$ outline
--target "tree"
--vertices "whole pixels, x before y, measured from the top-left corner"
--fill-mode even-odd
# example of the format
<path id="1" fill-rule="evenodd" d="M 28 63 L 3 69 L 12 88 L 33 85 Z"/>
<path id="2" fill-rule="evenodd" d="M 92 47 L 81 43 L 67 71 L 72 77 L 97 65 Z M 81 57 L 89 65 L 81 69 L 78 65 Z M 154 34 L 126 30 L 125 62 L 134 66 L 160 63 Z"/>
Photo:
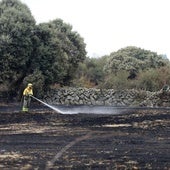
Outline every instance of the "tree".
<path id="1" fill-rule="evenodd" d="M 106 87 L 113 88 L 119 88 L 121 87 L 125 89 L 129 88 L 133 88 L 144 89 L 152 91 L 158 90 L 162 81 L 159 77 L 163 77 L 163 72 L 161 72 L 162 76 L 156 71 L 160 70 L 168 65 L 169 61 L 169 60 L 162 55 L 157 55 L 157 53 L 146 50 L 139 48 L 130 46 L 119 50 L 117 52 L 111 53 L 106 64 L 104 69 L 107 74 L 104 85 Z M 120 80 L 123 79 L 123 81 Z M 117 83 L 117 87 L 116 86 Z"/>
<path id="2" fill-rule="evenodd" d="M 57 83 L 64 85 L 67 85 L 73 77 L 74 75 L 79 62 L 81 62 L 85 59 L 86 55 L 85 46 L 83 40 L 77 32 L 72 32 L 72 27 L 68 24 L 64 23 L 61 19 L 57 19 L 48 23 L 43 23 L 37 26 L 34 32 L 37 38 L 35 39 L 35 43 L 34 47 L 36 47 L 34 50 L 31 60 L 31 64 L 30 68 L 35 69 L 39 69 L 45 77 L 45 85 L 48 86 Z"/>
<path id="3" fill-rule="evenodd" d="M 146 70 L 149 68 L 158 68 L 166 65 L 167 61 L 168 60 L 162 57 L 164 56 L 158 55 L 157 54 L 157 53 L 146 50 L 139 48 L 131 46 L 119 50 L 116 52 L 110 54 L 109 59 L 105 67 L 105 71 L 111 73 L 111 74 L 115 74 L 122 70 L 124 70 L 130 73 L 129 77 L 130 76 L 131 78 L 131 73 L 136 74 L 141 70 Z"/>
<path id="4" fill-rule="evenodd" d="M 0 3 L 0 91 L 2 88 L 7 91 L 11 93 L 11 95 L 16 95 L 15 91 L 16 92 L 21 88 L 21 84 L 25 84 L 31 81 L 36 84 L 37 82 L 33 77 L 40 77 L 39 82 L 39 89 L 43 89 L 47 88 L 51 85 L 58 83 L 63 85 L 67 85 L 72 78 L 77 68 L 79 62 L 81 62 L 85 59 L 86 55 L 84 40 L 80 36 L 77 32 L 72 31 L 72 26 L 63 22 L 61 19 L 57 19 L 48 23 L 44 23 L 36 25 L 34 20 L 28 7 L 17 0 L 2 0 Z"/>
<path id="5" fill-rule="evenodd" d="M 64 62 L 67 67 L 66 69 L 65 67 L 66 73 L 66 74 L 63 80 L 63 83 L 67 85 L 71 82 L 70 81 L 74 76 L 74 75 L 79 63 L 84 61 L 84 60 L 86 57 L 86 52 L 85 48 L 86 46 L 84 42 L 84 40 L 77 32 L 73 31 L 72 30 L 72 26 L 63 22 L 61 19 L 56 19 L 50 23 L 52 28 L 55 30 L 56 30 L 56 37 L 59 40 L 61 49 L 60 51 L 62 54 L 61 53 L 61 58 L 64 59 L 63 64 Z"/>
<path id="6" fill-rule="evenodd" d="M 105 74 L 103 70 L 104 67 L 107 60 L 108 56 L 102 56 L 104 57 L 94 58 L 86 58 L 83 63 L 80 63 L 80 64 L 75 75 L 75 77 L 73 81 L 73 86 L 78 85 L 82 87 L 99 87 L 101 86 L 103 81 L 104 81 L 106 75 Z"/>
<path id="7" fill-rule="evenodd" d="M 31 13 L 28 7 L 23 4 L 19 1 L 15 0 L 2 0 L 0 3 L 0 85 L 5 85 L 7 89 L 9 89 L 14 92 L 16 91 L 16 88 L 19 84 L 21 79 L 23 79 L 25 75 L 25 73 L 27 69 L 27 63 L 31 54 L 33 49 L 32 42 L 32 32 L 34 28 L 35 24 L 35 21 L 31 14 Z"/>

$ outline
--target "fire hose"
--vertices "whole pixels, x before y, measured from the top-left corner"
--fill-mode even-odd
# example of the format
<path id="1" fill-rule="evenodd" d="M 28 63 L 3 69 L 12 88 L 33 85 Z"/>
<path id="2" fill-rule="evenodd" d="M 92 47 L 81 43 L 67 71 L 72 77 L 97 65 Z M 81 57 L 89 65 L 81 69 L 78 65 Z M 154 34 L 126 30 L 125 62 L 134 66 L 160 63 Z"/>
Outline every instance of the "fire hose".
<path id="1" fill-rule="evenodd" d="M 32 98 L 38 101 L 44 105 L 59 113 L 64 113 L 62 111 L 55 107 L 48 104 L 37 98 L 32 95 L 31 96 Z"/>

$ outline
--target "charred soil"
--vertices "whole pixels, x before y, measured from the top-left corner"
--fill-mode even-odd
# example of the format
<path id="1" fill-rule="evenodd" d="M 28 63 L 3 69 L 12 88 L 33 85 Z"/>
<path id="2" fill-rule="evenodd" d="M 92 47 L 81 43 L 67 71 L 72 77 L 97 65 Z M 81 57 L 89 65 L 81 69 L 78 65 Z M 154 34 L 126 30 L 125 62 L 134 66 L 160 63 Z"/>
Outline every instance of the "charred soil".
<path id="1" fill-rule="evenodd" d="M 0 112 L 0 169 L 5 170 L 43 170 L 47 169 L 68 170 L 94 170 L 124 170 L 131 169 L 136 170 L 141 169 L 166 170 L 170 169 L 170 110 L 158 110 L 150 109 L 141 110 L 129 110 L 121 115 L 91 114 L 82 114 L 64 115 L 48 111 L 34 111 L 29 113 L 15 112 Z"/>

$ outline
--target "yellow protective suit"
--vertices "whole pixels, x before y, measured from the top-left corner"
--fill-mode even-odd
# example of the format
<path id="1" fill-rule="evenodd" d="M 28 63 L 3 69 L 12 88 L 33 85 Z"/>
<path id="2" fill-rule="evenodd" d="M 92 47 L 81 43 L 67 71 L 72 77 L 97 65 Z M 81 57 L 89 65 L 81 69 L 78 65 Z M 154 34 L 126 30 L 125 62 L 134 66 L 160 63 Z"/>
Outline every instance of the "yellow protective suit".
<path id="1" fill-rule="evenodd" d="M 27 87 L 24 89 L 23 94 L 24 99 L 23 100 L 23 104 L 22 111 L 27 112 L 28 112 L 31 100 L 31 97 L 29 96 L 33 95 L 32 85 L 30 82 Z"/>

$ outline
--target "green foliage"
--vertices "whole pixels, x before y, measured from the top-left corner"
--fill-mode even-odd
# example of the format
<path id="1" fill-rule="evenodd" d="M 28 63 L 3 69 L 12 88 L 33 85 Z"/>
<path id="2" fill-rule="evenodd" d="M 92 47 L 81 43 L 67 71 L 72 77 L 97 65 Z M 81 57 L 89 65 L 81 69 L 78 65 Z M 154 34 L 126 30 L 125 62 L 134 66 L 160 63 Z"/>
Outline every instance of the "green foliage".
<path id="1" fill-rule="evenodd" d="M 56 20 L 46 23 L 41 24 L 36 28 L 35 33 L 36 37 L 38 38 L 35 40 L 39 42 L 35 44 L 36 48 L 33 54 L 31 68 L 37 69 L 37 68 L 41 70 L 43 75 L 45 76 L 45 85 L 49 85 L 57 83 L 65 85 L 69 84 L 69 82 L 72 78 L 73 77 L 79 62 L 82 62 L 85 58 L 86 53 L 85 49 L 85 45 L 82 38 L 80 36 L 77 32 L 72 32 L 72 28 L 70 25 L 66 24 L 60 19 L 56 19 Z"/>
<path id="2" fill-rule="evenodd" d="M 103 68 L 106 62 L 107 58 L 107 56 L 102 56 L 104 57 L 96 58 L 86 58 L 84 62 L 79 64 L 79 66 L 78 68 L 72 85 L 76 86 L 78 85 L 82 87 L 98 87 L 103 81 L 105 77 L 105 72 L 104 74 Z"/>
<path id="3" fill-rule="evenodd" d="M 109 73 L 116 74 L 121 70 L 125 70 L 128 71 L 134 70 L 137 72 L 139 72 L 141 70 L 145 70 L 149 68 L 158 68 L 166 65 L 167 60 L 162 57 L 163 56 L 158 55 L 154 52 L 153 52 L 139 48 L 130 46 L 119 50 L 117 52 L 111 53 L 111 54 L 105 67 L 105 71 Z"/>
<path id="4" fill-rule="evenodd" d="M 20 82 L 18 81 L 23 78 L 26 70 L 27 68 L 27 61 L 28 61 L 33 49 L 31 37 L 32 37 L 32 30 L 34 29 L 35 21 L 32 16 L 29 9 L 19 1 L 15 0 L 4 0 L 0 2 L 0 84 L 6 85 L 8 89 L 15 91 Z"/>
<path id="5" fill-rule="evenodd" d="M 119 55 L 112 60 L 112 53 L 110 56 L 106 56 L 99 58 L 87 58 L 83 63 L 79 65 L 73 84 L 74 85 L 85 87 L 110 88 L 119 89 L 130 89 L 134 88 L 139 89 L 143 89 L 153 91 L 160 90 L 162 86 L 166 83 L 170 83 L 170 73 L 169 60 L 163 56 L 149 51 L 134 47 L 131 47 L 119 50 Z M 115 68 L 113 72 L 113 70 L 107 70 L 108 66 L 112 64 Z"/>
<path id="6" fill-rule="evenodd" d="M 52 30 L 49 28 L 48 24 L 40 24 L 36 29 L 34 35 L 35 33 L 35 40 L 34 47 L 36 47 L 34 50 L 34 51 L 30 60 L 30 67 L 33 70 L 37 69 L 41 71 L 45 79 L 45 83 L 47 86 L 55 81 L 58 81 L 60 84 L 60 80 L 62 81 L 64 75 L 66 74 L 64 68 L 65 70 L 66 65 L 64 66 L 63 67 L 64 57 L 62 60 L 62 56 L 60 52 L 61 51 L 60 47 L 59 40 L 54 37 L 55 35 L 52 34 Z"/>
<path id="7" fill-rule="evenodd" d="M 153 68 L 146 71 L 140 72 L 138 78 L 137 84 L 136 86 L 137 88 L 146 90 L 151 91 L 157 91 L 161 89 L 165 84 L 170 84 L 170 64 L 169 64 L 166 66 L 154 69 Z"/>
<path id="8" fill-rule="evenodd" d="M 34 94 L 34 95 L 38 97 L 42 97 L 44 92 L 44 84 L 45 82 L 44 77 L 41 71 L 40 70 L 36 70 L 31 74 L 30 74 L 24 78 L 23 83 L 24 87 L 26 87 L 28 83 L 32 83 L 33 84 Z"/>
<path id="9" fill-rule="evenodd" d="M 127 78 L 128 72 L 127 72 L 123 70 L 118 73 L 116 74 L 118 75 L 112 75 L 110 74 L 105 77 L 105 81 L 103 82 L 101 86 L 102 88 L 111 89 L 116 89 L 121 90 L 130 88 L 128 86 L 129 80 Z"/>
<path id="10" fill-rule="evenodd" d="M 149 69 L 148 71 L 144 71 L 141 73 L 140 74 L 138 78 L 137 87 L 137 88 L 149 91 L 156 91 L 160 89 L 159 86 L 159 75 L 158 75 L 156 70 L 154 69 Z"/>
<path id="11" fill-rule="evenodd" d="M 170 84 L 170 64 L 164 55 L 158 55 L 154 52 L 135 47 L 127 47 L 119 50 L 113 53 L 109 56 L 105 56 L 98 58 L 86 58 L 86 53 L 84 40 L 77 32 L 73 31 L 71 25 L 64 23 L 62 19 L 56 19 L 47 23 L 43 23 L 36 25 L 33 17 L 28 7 L 17 0 L 2 0 L 0 3 L 0 91 L 5 91 L 9 95 L 14 96 L 19 94 L 26 84 L 30 82 L 34 84 L 35 95 L 42 96 L 48 87 L 58 85 L 89 87 L 125 89 L 130 88 L 135 88 L 149 90 L 151 91 L 158 90 L 165 84 Z"/>
<path id="12" fill-rule="evenodd" d="M 2 0 L 0 3 L 0 89 L 7 89 L 10 91 L 17 92 L 21 87 L 20 85 L 26 82 L 30 81 L 34 81 L 33 76 L 35 76 L 38 80 L 38 76 L 40 76 L 41 81 L 38 82 L 40 89 L 38 90 L 44 89 L 54 84 L 58 83 L 62 85 L 68 85 L 70 81 L 74 75 L 78 64 L 84 60 L 86 56 L 85 45 L 84 41 L 81 37 L 77 32 L 72 31 L 72 26 L 63 22 L 61 19 L 57 19 L 48 23 L 43 23 L 35 26 L 35 21 L 28 7 L 17 0 Z"/>
<path id="13" fill-rule="evenodd" d="M 170 84 L 170 64 L 168 60 L 163 56 L 159 55 L 159 56 L 155 53 L 138 48 L 134 47 L 127 47 L 129 48 L 122 49 L 115 53 L 108 56 L 104 56 L 100 58 L 86 58 L 85 62 L 80 64 L 76 73 L 75 79 L 73 81 L 73 86 L 89 87 L 106 88 L 106 89 L 110 88 L 117 89 L 142 89 L 152 91 L 156 91 L 161 89 L 164 84 Z M 110 68 L 115 68 L 109 70 L 107 66 L 113 66 Z"/>
<path id="14" fill-rule="evenodd" d="M 153 91 L 161 87 L 158 84 L 160 80 L 160 78 L 158 81 L 159 75 L 161 78 L 161 75 L 155 72 L 155 70 L 160 69 L 164 67 L 166 67 L 169 62 L 166 58 L 161 55 L 158 55 L 154 52 L 135 47 L 128 47 L 121 49 L 116 52 L 112 53 L 111 54 L 108 59 L 104 68 L 104 70 L 107 74 L 107 76 L 105 80 L 104 86 L 108 87 L 123 88 L 135 88 L 144 89 L 148 90 Z M 123 81 L 121 84 L 121 79 L 123 79 Z"/>

